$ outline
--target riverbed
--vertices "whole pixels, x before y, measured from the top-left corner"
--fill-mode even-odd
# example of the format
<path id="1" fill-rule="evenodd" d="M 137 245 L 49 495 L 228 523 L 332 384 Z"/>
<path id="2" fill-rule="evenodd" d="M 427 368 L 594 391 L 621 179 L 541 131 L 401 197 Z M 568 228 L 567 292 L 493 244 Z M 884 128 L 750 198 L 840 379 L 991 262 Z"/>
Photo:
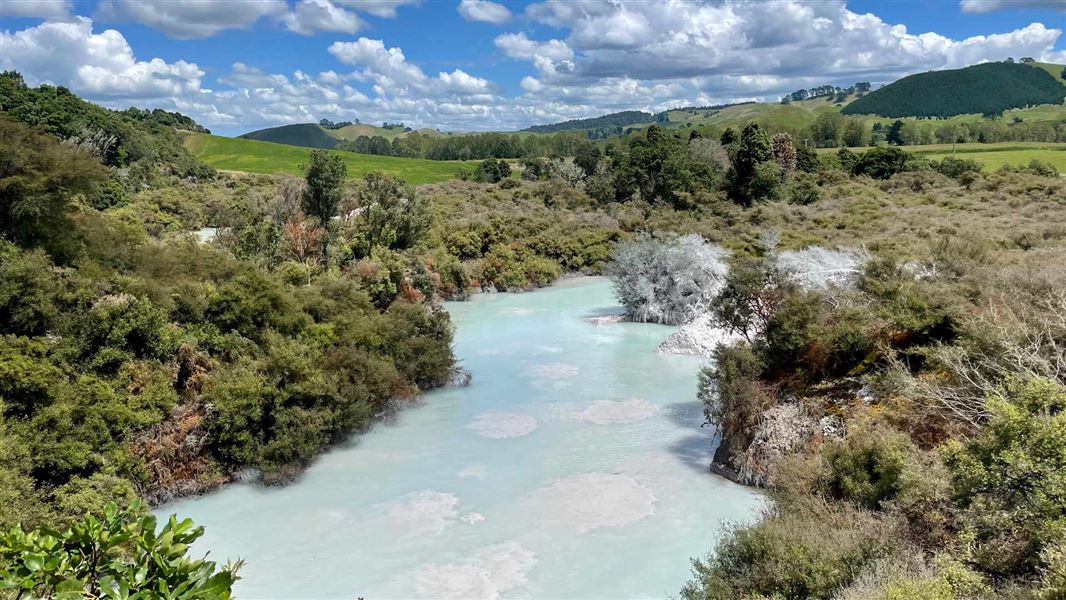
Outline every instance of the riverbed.
<path id="1" fill-rule="evenodd" d="M 588 317 L 620 313 L 608 281 L 600 278 L 579 278 L 527 294 L 480 294 L 467 302 L 446 304 L 456 326 L 455 352 L 473 377 L 471 386 L 428 392 L 423 403 L 320 457 L 300 479 L 285 488 L 236 483 L 209 495 L 161 507 L 156 513 L 189 516 L 208 531 L 193 548 L 219 562 L 240 557 L 247 561 L 235 590 L 239 598 L 618 598 L 675 596 L 689 575 L 689 559 L 709 552 L 724 523 L 750 519 L 761 502 L 758 493 L 708 473 L 715 433 L 705 426 L 695 392 L 700 359 L 658 354 L 655 348 L 674 328 L 633 323 L 589 324 Z"/>

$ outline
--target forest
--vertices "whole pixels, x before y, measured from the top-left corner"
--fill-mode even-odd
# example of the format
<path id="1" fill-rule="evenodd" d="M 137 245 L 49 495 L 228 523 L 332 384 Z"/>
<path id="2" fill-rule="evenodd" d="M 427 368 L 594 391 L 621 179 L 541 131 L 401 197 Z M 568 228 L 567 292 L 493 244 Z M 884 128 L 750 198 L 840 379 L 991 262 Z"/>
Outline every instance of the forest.
<path id="1" fill-rule="evenodd" d="M 936 117 L 943 118 L 965 114 L 997 115 L 1008 109 L 1044 104 L 1061 104 L 1066 95 L 1066 87 L 1046 71 L 1026 64 L 1011 62 L 986 63 L 953 70 L 926 72 L 905 77 L 858 99 L 843 108 L 842 112 L 847 115 L 874 114 L 886 117 Z"/>
<path id="2" fill-rule="evenodd" d="M 322 452 L 414 402 L 427 390 L 467 381 L 452 352 L 452 322 L 439 303 L 491 290 L 523 291 L 549 285 L 566 273 L 602 274 L 638 283 L 651 272 L 681 278 L 686 263 L 661 259 L 680 235 L 702 249 L 682 256 L 722 258 L 727 268 L 694 282 L 700 294 L 675 298 L 621 297 L 637 320 L 681 323 L 701 310 L 742 341 L 719 347 L 693 393 L 723 437 L 714 463 L 737 479 L 766 487 L 770 501 L 761 519 L 726 531 L 712 556 L 697 559 L 684 598 L 1061 598 L 1066 592 L 1064 387 L 1063 223 L 1066 184 L 1053 167 L 1039 162 L 990 172 L 966 159 L 928 160 L 892 146 L 817 154 L 783 133 L 751 123 L 713 136 L 654 127 L 601 144 L 579 139 L 565 154 L 529 156 L 518 165 L 490 158 L 450 181 L 413 187 L 399 177 L 374 173 L 352 181 L 342 160 L 327 152 L 312 153 L 300 176 L 217 173 L 184 150 L 181 131 L 199 127 L 177 114 L 105 110 L 55 86 L 28 87 L 16 73 L 0 78 L 0 554 L 0 587 L 16 596 L 124 597 L 164 586 L 197 598 L 228 598 L 241 564 L 216 565 L 188 549 L 204 532 L 186 519 L 157 523 L 147 507 L 248 477 L 270 486 L 291 482 Z M 864 253 L 846 280 L 813 288 L 794 278 L 781 253 L 813 247 L 857 249 Z M 792 425 L 782 440 L 765 431 L 777 418 Z M 678 310 L 646 310 L 648 302 L 682 302 Z M 205 243 L 190 233 L 207 226 L 214 232 Z"/>

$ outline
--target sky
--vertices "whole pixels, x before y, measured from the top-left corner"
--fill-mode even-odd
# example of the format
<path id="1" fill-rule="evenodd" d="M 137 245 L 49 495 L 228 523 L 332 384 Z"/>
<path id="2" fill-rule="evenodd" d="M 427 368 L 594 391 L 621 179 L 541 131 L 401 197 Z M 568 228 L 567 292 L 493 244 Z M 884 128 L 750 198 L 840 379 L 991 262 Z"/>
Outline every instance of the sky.
<path id="1" fill-rule="evenodd" d="M 1066 63 L 1066 0 L 819 0 L 547 0 L 528 2 L 461 0 L 0 0 L 0 69 L 20 71 L 30 84 L 64 85 L 85 98 L 115 109 L 133 106 L 181 111 L 222 136 L 283 124 L 360 119 L 364 123 L 396 122 L 451 131 L 507 130 L 624 110 L 658 110 L 750 100 L 773 101 L 793 90 L 827 84 L 846 87 L 858 81 L 886 84 L 904 75 L 1014 57 Z"/>

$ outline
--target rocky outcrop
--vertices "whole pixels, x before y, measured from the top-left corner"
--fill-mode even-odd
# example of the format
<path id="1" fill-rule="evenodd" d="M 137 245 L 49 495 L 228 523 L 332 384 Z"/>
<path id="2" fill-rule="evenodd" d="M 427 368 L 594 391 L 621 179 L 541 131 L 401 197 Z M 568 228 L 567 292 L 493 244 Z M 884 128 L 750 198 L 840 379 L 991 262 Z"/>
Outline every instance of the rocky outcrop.
<path id="1" fill-rule="evenodd" d="M 763 412 L 755 429 L 750 435 L 752 441 L 744 447 L 742 443 L 739 448 L 729 438 L 723 438 L 711 466 L 711 471 L 740 484 L 765 487 L 773 485 L 777 476 L 779 462 L 786 456 L 817 445 L 828 439 L 841 439 L 844 434 L 844 423 L 838 418 L 830 416 L 815 417 L 799 402 L 789 402 L 774 406 Z"/>
<path id="2" fill-rule="evenodd" d="M 708 312 L 697 317 L 693 320 L 681 326 L 657 347 L 659 352 L 667 354 L 699 356 L 710 357 L 718 345 L 730 345 L 742 339 L 738 334 L 732 333 L 715 325 L 713 318 Z"/>
<path id="3" fill-rule="evenodd" d="M 602 315 L 600 316 L 595 316 L 584 319 L 586 322 L 592 325 L 611 325 L 623 322 L 626 320 L 624 315 Z"/>

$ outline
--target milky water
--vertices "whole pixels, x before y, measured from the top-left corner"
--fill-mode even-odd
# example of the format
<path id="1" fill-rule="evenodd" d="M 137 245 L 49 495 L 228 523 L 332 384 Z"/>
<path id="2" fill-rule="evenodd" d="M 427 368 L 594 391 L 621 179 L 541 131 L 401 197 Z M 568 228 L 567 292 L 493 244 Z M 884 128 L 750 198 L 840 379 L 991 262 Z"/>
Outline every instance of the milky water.
<path id="1" fill-rule="evenodd" d="M 654 350 L 673 328 L 643 324 L 591 325 L 585 318 L 619 312 L 607 281 L 593 278 L 575 280 L 535 293 L 480 295 L 468 302 L 447 304 L 456 326 L 455 352 L 473 376 L 472 386 L 429 392 L 423 405 L 403 410 L 396 419 L 321 457 L 298 481 L 281 489 L 235 483 L 214 494 L 162 507 L 159 514 L 179 513 L 205 526 L 207 533 L 195 546 L 217 560 L 240 557 L 247 560 L 235 592 L 242 598 L 618 598 L 675 596 L 689 575 L 689 558 L 709 552 L 724 522 L 749 519 L 760 503 L 756 493 L 708 473 L 714 441 L 694 397 L 699 358 L 660 355 Z"/>

